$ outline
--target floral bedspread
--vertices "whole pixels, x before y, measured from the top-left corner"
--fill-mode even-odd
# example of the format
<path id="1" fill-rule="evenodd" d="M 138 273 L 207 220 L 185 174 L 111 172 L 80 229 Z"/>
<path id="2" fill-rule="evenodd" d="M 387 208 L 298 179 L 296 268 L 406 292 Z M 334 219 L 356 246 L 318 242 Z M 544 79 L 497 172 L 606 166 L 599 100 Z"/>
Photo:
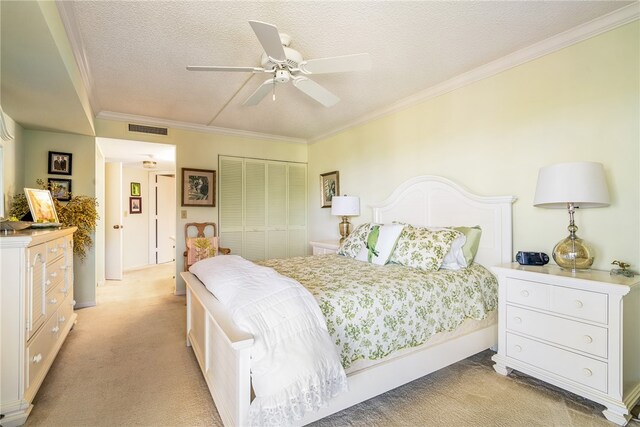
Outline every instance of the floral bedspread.
<path id="1" fill-rule="evenodd" d="M 340 351 L 342 365 L 346 369 L 359 359 L 378 360 L 397 350 L 420 345 L 436 333 L 453 330 L 468 318 L 480 320 L 497 307 L 497 281 L 488 270 L 476 263 L 466 269 L 455 271 L 445 270 L 427 272 L 413 268 L 391 264 L 380 266 L 333 254 L 316 256 L 266 260 L 260 263 L 298 281 L 311 292 L 317 301 L 325 317 L 329 333 Z"/>

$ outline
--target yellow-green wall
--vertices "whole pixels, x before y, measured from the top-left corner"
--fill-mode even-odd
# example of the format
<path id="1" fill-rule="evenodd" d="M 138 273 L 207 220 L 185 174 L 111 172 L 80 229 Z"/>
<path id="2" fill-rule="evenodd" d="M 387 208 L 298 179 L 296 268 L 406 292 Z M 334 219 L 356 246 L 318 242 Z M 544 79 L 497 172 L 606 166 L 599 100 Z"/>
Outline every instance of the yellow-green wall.
<path id="1" fill-rule="evenodd" d="M 2 167 L 3 179 L 3 196 L 5 212 L 5 216 L 8 216 L 9 210 L 11 206 L 11 201 L 14 195 L 23 192 L 23 176 L 21 172 L 21 167 L 23 155 L 23 134 L 23 128 L 9 117 L 5 114 L 5 123 L 9 132 L 14 138 L 7 141 L 0 139 L 0 143 L 3 151 L 3 163 Z"/>
<path id="2" fill-rule="evenodd" d="M 176 268 L 177 272 L 183 271 L 184 231 L 184 225 L 188 222 L 200 222 L 209 221 L 218 222 L 218 203 L 214 208 L 200 207 L 181 207 L 181 168 L 211 169 L 218 170 L 218 155 L 237 156 L 297 162 L 307 162 L 307 146 L 303 144 L 281 141 L 256 139 L 252 138 L 200 132 L 171 128 L 166 136 L 153 135 L 128 131 L 128 123 L 118 121 L 97 119 L 95 123 L 98 137 L 141 141 L 176 145 L 176 169 L 177 199 L 176 216 L 177 220 L 176 241 Z M 176 278 L 176 292 L 180 293 L 184 292 L 184 283 L 178 274 Z M 180 211 L 187 211 L 187 219 L 181 218 Z"/>
<path id="3" fill-rule="evenodd" d="M 36 180 L 41 179 L 46 182 L 48 178 L 72 179 L 72 194 L 95 197 L 95 138 L 89 136 L 24 129 L 23 134 L 23 178 L 25 187 L 38 188 Z M 78 307 L 95 305 L 96 301 L 95 287 L 96 283 L 96 270 L 95 245 L 87 253 L 86 259 L 82 261 L 74 256 L 74 298 L 77 302 Z M 72 153 L 72 176 L 54 175 L 48 175 L 48 151 Z"/>
<path id="4" fill-rule="evenodd" d="M 331 217 L 329 209 L 319 209 L 318 174 L 334 170 L 340 171 L 340 193 L 360 196 L 362 215 L 353 220 L 355 224 L 371 220 L 369 205 L 385 199 L 396 186 L 415 175 L 432 174 L 447 177 L 481 195 L 514 195 L 519 198 L 513 207 L 514 250 L 551 251 L 556 242 L 567 235 L 568 216 L 566 211 L 536 208 L 532 204 L 539 167 L 554 163 L 573 161 L 598 161 L 604 164 L 611 196 L 611 207 L 577 211 L 578 235 L 595 245 L 597 252 L 595 268 L 609 269 L 611 260 L 621 259 L 640 267 L 640 152 L 639 23 L 637 21 L 391 115 L 345 131 L 309 146 L 309 167 L 310 239 L 338 238 L 338 219 Z"/>

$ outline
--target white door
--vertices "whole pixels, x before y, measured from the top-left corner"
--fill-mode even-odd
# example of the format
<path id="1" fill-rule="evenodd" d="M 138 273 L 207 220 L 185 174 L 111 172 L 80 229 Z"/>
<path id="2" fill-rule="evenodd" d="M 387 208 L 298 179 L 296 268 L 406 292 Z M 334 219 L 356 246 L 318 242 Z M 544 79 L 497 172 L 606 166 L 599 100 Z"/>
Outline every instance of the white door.
<path id="1" fill-rule="evenodd" d="M 105 278 L 108 280 L 122 280 L 123 272 L 122 215 L 122 163 L 113 162 L 105 164 L 105 269 Z"/>
<path id="2" fill-rule="evenodd" d="M 156 213 L 156 237 L 157 259 L 156 264 L 170 262 L 175 260 L 176 205 L 175 200 L 175 176 L 163 175 L 156 175 L 157 182 Z"/>

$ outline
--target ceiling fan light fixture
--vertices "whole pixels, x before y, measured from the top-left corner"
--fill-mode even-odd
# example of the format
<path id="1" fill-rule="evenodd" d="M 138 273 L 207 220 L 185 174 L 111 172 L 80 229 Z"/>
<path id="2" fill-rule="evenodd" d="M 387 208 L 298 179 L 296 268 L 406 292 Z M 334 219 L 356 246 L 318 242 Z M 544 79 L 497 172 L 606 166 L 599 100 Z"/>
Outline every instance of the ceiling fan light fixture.
<path id="1" fill-rule="evenodd" d="M 155 169 L 157 166 L 157 162 L 149 160 L 145 160 L 141 163 L 143 164 L 143 168 L 148 169 Z"/>

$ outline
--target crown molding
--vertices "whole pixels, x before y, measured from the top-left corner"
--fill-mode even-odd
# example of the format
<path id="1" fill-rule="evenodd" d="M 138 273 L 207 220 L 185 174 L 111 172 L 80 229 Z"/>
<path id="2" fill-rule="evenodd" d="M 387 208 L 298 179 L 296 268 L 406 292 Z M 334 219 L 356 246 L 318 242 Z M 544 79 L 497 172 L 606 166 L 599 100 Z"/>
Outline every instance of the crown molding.
<path id="1" fill-rule="evenodd" d="M 69 43 L 85 89 L 88 97 L 91 108 L 94 113 L 100 110 L 100 105 L 93 89 L 93 81 L 84 46 L 78 27 L 73 8 L 72 2 L 69 2 L 56 0 L 57 9 L 66 32 Z"/>
<path id="2" fill-rule="evenodd" d="M 292 143 L 305 144 L 309 141 L 305 139 L 285 136 L 267 134 L 256 132 L 227 128 L 217 127 L 163 119 L 106 111 L 102 111 L 95 117 L 99 119 L 119 121 L 145 125 L 157 126 L 206 133 L 225 135 L 246 138 Z"/>
<path id="3" fill-rule="evenodd" d="M 639 19 L 640 15 L 640 2 L 636 2 L 622 8 L 556 35 L 464 73 L 405 98 L 381 109 L 376 110 L 349 123 L 331 131 L 309 139 L 309 143 L 314 143 L 349 129 L 392 114 L 403 110 L 428 100 L 455 90 L 549 54 Z"/>

